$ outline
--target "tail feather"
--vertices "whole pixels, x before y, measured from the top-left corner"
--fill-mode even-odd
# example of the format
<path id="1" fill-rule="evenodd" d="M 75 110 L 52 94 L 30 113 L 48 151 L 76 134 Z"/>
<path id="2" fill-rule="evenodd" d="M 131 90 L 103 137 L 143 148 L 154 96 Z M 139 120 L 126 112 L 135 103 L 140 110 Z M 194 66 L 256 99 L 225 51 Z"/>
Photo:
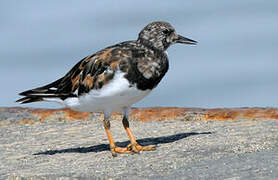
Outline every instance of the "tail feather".
<path id="1" fill-rule="evenodd" d="M 19 95 L 24 96 L 26 96 L 25 97 L 18 99 L 16 102 L 23 104 L 41 101 L 44 101 L 47 97 L 47 99 L 51 98 L 56 99 L 54 98 L 62 99 L 62 100 L 67 98 L 68 97 L 75 97 L 76 95 L 69 93 L 59 92 L 58 89 L 60 83 L 62 82 L 63 78 L 60 79 L 47 85 L 37 88 L 29 90 L 19 93 Z"/>
<path id="2" fill-rule="evenodd" d="M 37 97 L 25 97 L 18 99 L 16 102 L 23 104 L 35 102 L 43 101 L 43 98 Z"/>

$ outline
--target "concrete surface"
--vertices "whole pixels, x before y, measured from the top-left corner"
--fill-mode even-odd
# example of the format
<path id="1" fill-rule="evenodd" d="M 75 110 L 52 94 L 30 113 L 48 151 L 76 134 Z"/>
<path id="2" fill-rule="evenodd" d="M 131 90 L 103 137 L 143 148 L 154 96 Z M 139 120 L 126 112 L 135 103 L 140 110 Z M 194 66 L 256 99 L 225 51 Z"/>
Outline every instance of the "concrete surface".
<path id="1" fill-rule="evenodd" d="M 74 121 L 68 121 L 54 120 L 31 124 L 17 123 L 0 126 L 0 179 L 94 179 L 98 178 L 105 179 L 187 179 L 227 179 L 231 180 L 244 179 L 278 179 L 278 120 L 273 119 L 263 120 L 242 119 L 223 121 L 215 121 L 211 120 L 205 121 L 188 121 L 184 119 L 173 119 L 161 121 L 151 121 L 147 122 L 131 121 L 131 128 L 140 143 L 144 145 L 154 144 L 158 146 L 156 151 L 130 155 L 119 155 L 113 159 L 110 152 L 106 136 L 101 121 L 78 120 Z M 129 142 L 119 119 L 111 122 L 113 136 L 120 146 L 126 146 Z"/>

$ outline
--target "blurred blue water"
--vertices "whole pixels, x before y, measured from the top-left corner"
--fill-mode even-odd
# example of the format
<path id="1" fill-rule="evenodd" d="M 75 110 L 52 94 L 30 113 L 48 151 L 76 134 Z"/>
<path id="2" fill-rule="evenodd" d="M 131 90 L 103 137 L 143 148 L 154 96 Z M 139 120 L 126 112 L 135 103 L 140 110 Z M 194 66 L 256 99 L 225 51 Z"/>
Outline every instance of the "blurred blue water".
<path id="1" fill-rule="evenodd" d="M 126 40 L 136 39 L 139 31 L 147 24 L 152 21 L 162 20 L 170 22 L 177 30 L 181 34 L 198 41 L 198 46 L 190 46 L 176 45 L 171 47 L 168 51 L 170 62 L 170 70 L 157 89 L 149 96 L 135 105 L 144 107 L 155 106 L 213 107 L 270 106 L 277 106 L 278 78 L 278 34 L 278 1 L 274 0 L 263 1 L 259 0 L 250 0 L 220 1 L 212 0 L 207 2 L 193 0 L 181 1 L 129 1 L 125 0 L 119 1 L 108 0 L 100 1 L 72 1 L 66 0 L 56 1 L 52 0 L 44 1 L 33 0 L 25 1 L 5 0 L 1 1 L 0 12 L 0 65 L 1 95 L 0 106 L 18 106 L 14 102 L 18 97 L 18 92 L 46 84 L 62 76 L 77 62 L 82 58 L 107 46 Z M 52 103 L 34 103 L 26 106 L 41 107 L 60 107 Z"/>

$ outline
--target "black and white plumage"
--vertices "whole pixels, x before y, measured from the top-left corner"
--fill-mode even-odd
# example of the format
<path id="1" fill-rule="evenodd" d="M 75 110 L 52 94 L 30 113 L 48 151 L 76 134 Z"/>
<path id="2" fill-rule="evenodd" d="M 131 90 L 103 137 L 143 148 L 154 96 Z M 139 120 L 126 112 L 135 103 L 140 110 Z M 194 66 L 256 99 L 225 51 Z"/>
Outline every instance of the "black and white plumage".
<path id="1" fill-rule="evenodd" d="M 105 115 L 104 120 L 104 128 L 109 131 L 110 126 L 109 119 L 111 113 L 118 111 L 124 111 L 124 116 L 123 123 L 129 137 L 128 118 L 130 107 L 150 93 L 158 84 L 168 70 L 168 59 L 166 51 L 169 46 L 176 43 L 192 44 L 196 44 L 196 41 L 186 38 L 177 34 L 174 28 L 168 22 L 154 22 L 149 24 L 140 32 L 137 40 L 123 42 L 106 48 L 92 55 L 86 57 L 80 61 L 63 77 L 47 85 L 20 93 L 24 97 L 16 101 L 22 103 L 28 103 L 40 101 L 51 101 L 59 103 L 74 110 L 89 112 L 103 111 Z M 109 137 L 110 132 L 106 131 L 108 136 L 112 153 L 128 153 L 132 151 L 150 150 L 154 148 L 145 148 L 139 145 L 131 137 L 131 145 L 125 149 L 116 147 Z"/>

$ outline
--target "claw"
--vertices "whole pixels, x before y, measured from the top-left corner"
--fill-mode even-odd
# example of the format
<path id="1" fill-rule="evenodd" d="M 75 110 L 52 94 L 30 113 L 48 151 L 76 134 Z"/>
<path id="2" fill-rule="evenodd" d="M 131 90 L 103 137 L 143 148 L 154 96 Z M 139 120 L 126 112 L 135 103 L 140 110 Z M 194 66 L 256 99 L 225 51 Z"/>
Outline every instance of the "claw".
<path id="1" fill-rule="evenodd" d="M 117 147 L 113 147 L 109 148 L 111 149 L 111 152 L 113 157 L 117 157 L 117 154 L 132 154 L 132 151 L 130 150 L 126 147 L 125 148 L 119 147 L 115 146 Z"/>
<path id="2" fill-rule="evenodd" d="M 127 147 L 127 149 L 135 153 L 139 153 L 143 151 L 152 151 L 156 149 L 155 145 L 142 146 L 137 143 L 135 144 L 129 144 Z"/>

